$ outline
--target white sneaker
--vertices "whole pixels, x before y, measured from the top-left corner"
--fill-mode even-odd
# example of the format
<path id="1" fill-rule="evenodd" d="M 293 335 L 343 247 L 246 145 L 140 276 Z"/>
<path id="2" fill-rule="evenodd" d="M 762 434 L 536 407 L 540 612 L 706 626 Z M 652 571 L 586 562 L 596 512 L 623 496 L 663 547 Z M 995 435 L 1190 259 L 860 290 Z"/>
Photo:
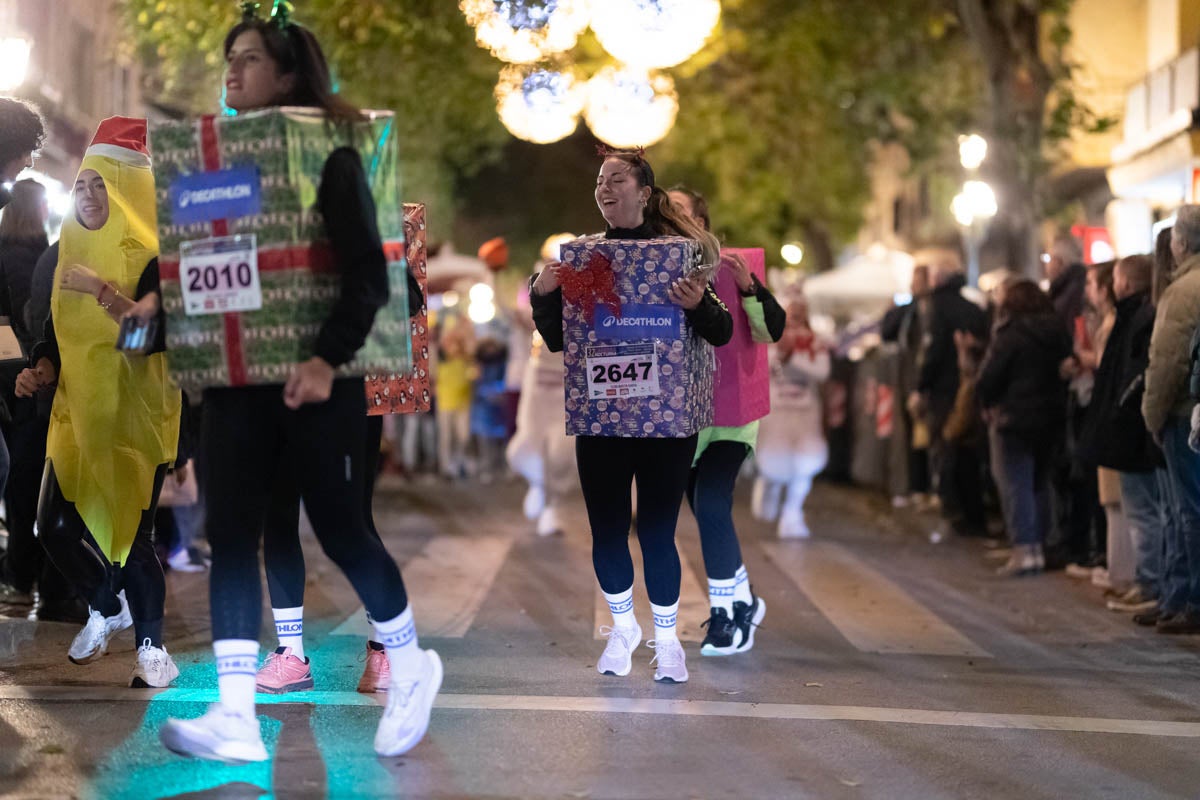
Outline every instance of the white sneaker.
<path id="1" fill-rule="evenodd" d="M 244 715 L 215 702 L 203 716 L 190 720 L 168 719 L 159 732 L 160 741 L 169 750 L 180 755 L 238 764 L 266 761 L 269 757 L 262 740 L 260 725 L 257 717 Z"/>
<path id="2" fill-rule="evenodd" d="M 538 517 L 536 531 L 539 536 L 549 536 L 561 532 L 561 526 L 556 512 L 553 507 L 546 507 Z"/>
<path id="3" fill-rule="evenodd" d="M 685 653 L 681 644 L 677 638 L 661 641 L 652 641 L 647 643 L 650 648 L 655 649 L 656 654 L 651 663 L 656 665 L 654 680 L 659 682 L 686 683 L 689 677 L 686 667 Z"/>
<path id="4" fill-rule="evenodd" d="M 132 622 L 124 590 L 117 594 L 121 605 L 120 613 L 111 617 L 106 617 L 100 612 L 89 608 L 89 619 L 83 628 L 75 637 L 68 651 L 68 657 L 71 662 L 81 665 L 89 663 L 105 655 L 111 638 L 120 631 L 130 627 Z"/>
<path id="5" fill-rule="evenodd" d="M 782 484 L 772 482 L 760 477 L 755 482 L 752 489 L 751 508 L 753 516 L 758 520 L 771 522 L 777 519 L 779 511 L 779 505 L 782 498 Z"/>
<path id="6" fill-rule="evenodd" d="M 374 747 L 379 756 L 397 756 L 406 753 L 419 743 L 427 731 L 433 704 L 443 679 L 443 665 L 437 653 L 431 650 L 423 650 L 422 655 L 422 668 L 417 676 L 401 676 L 393 671 L 388 691 L 388 702 L 375 736 Z"/>
<path id="7" fill-rule="evenodd" d="M 537 519 L 545 507 L 545 493 L 541 486 L 531 484 L 525 496 L 523 504 L 523 512 L 526 518 L 530 520 Z"/>
<path id="8" fill-rule="evenodd" d="M 642 638 L 642 629 L 636 624 L 631 628 L 624 628 L 605 626 L 600 627 L 600 633 L 609 640 L 596 666 L 598 673 L 624 677 L 630 673 L 632 666 L 632 653 L 640 643 Z"/>
<path id="9" fill-rule="evenodd" d="M 186 548 L 180 548 L 170 555 L 167 560 L 167 564 L 172 571 L 184 573 L 191 573 L 204 572 L 206 569 L 205 565 L 196 563 L 191 560 L 190 554 Z"/>
<path id="10" fill-rule="evenodd" d="M 131 676 L 130 684 L 131 688 L 165 688 L 179 675 L 179 671 L 164 646 L 160 648 L 152 647 L 150 638 L 145 638 L 137 654 L 137 661 Z"/>
<path id="11" fill-rule="evenodd" d="M 781 538 L 810 538 L 810 533 L 802 511 L 798 509 L 785 509 L 780 518 L 777 535 Z"/>

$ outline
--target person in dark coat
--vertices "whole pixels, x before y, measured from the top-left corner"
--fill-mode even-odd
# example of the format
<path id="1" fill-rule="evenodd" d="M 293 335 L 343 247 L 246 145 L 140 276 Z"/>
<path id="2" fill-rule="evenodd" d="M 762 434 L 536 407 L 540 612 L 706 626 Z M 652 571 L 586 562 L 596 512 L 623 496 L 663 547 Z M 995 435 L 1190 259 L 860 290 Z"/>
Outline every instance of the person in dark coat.
<path id="1" fill-rule="evenodd" d="M 1072 237 L 1061 237 L 1053 243 L 1045 268 L 1045 275 L 1049 283 L 1049 296 L 1056 312 L 1068 327 L 1072 331 L 1076 319 L 1083 314 L 1085 307 L 1086 268 L 1082 262 L 1082 255 L 1078 242 Z"/>
<path id="2" fill-rule="evenodd" d="M 46 557 L 34 534 L 50 409 L 45 400 L 15 397 L 15 380 L 24 363 L 0 366 L 0 402 L 5 413 L 0 418 L 0 427 L 13 465 L 3 490 L 10 543 L 0 575 L 0 605 L 33 606 L 33 587 L 36 583 L 40 600 L 38 619 L 78 622 L 86 619 L 86 608 L 72 587 Z M 13 332 L 25 353 L 31 353 L 42 328 L 30 326 L 24 312 L 36 263 L 49 247 L 45 229 L 48 215 L 45 187 L 33 180 L 20 180 L 13 185 L 11 201 L 0 218 L 0 315 L 9 318 Z"/>
<path id="3" fill-rule="evenodd" d="M 11 97 L 0 97 L 0 210 L 12 200 L 12 194 L 3 185 L 11 184 L 24 169 L 32 167 L 35 152 L 39 150 L 45 138 L 44 124 L 38 109 L 27 102 Z"/>
<path id="4" fill-rule="evenodd" d="M 1156 609 L 1163 592 L 1163 550 L 1166 533 L 1171 521 L 1167 504 L 1168 478 L 1162 453 L 1148 432 L 1141 411 L 1145 369 L 1148 365 L 1150 340 L 1156 312 L 1150 296 L 1154 264 L 1150 256 L 1132 256 L 1119 260 L 1113 270 L 1113 289 L 1117 300 L 1115 321 L 1096 374 L 1092 400 L 1081 439 L 1081 455 L 1092 463 L 1119 472 L 1123 510 L 1128 520 L 1136 556 L 1133 587 L 1123 595 L 1108 602 L 1111 610 L 1144 613 Z"/>
<path id="5" fill-rule="evenodd" d="M 1060 374 L 1060 363 L 1073 352 L 1070 333 L 1057 314 L 1049 298 L 1032 281 L 1022 280 L 1007 286 L 994 335 L 979 371 L 976 386 L 977 397 L 988 421 L 993 470 L 1013 550 L 1009 562 L 999 570 L 1004 575 L 1035 574 L 1044 568 L 1043 546 L 1050 524 L 1050 476 L 1056 433 L 1065 422 L 1066 384 Z"/>
<path id="6" fill-rule="evenodd" d="M 907 399 L 915 390 L 920 376 L 922 347 L 929 316 L 930 271 L 927 264 L 916 264 L 913 269 L 910 292 L 912 300 L 907 304 L 895 306 L 886 313 L 880 325 L 880 334 L 883 341 L 897 343 L 900 353 L 900 377 L 897 395 Z M 928 433 L 923 421 L 911 413 L 906 402 L 901 411 L 905 419 L 904 431 L 910 432 L 908 444 L 908 490 L 912 498 L 922 502 L 927 498 L 930 487 Z M 906 505 L 909 498 L 893 498 L 894 506 Z M 915 433 L 919 424 L 922 432 L 920 438 Z"/>
<path id="7" fill-rule="evenodd" d="M 955 334 L 968 334 L 981 342 L 988 339 L 988 318 L 985 311 L 962 295 L 966 283 L 965 276 L 956 264 L 942 263 L 935 270 L 934 288 L 930 296 L 929 326 L 926 332 L 917 387 L 923 412 L 930 429 L 930 458 L 944 517 L 960 534 L 983 536 L 986 531 L 983 501 L 980 454 L 971 442 L 948 442 L 943 435 L 943 429 L 954 407 L 959 385 L 959 370 Z"/>

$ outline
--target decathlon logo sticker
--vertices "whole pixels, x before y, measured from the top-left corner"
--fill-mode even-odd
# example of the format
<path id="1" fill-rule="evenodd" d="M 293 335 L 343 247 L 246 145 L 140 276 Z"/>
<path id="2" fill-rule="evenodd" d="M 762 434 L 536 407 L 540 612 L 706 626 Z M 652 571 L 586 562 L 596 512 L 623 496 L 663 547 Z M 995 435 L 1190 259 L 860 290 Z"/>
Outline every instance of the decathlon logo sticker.
<path id="1" fill-rule="evenodd" d="M 602 306 L 597 307 L 595 325 L 598 336 L 604 339 L 629 340 L 641 340 L 672 335 L 678 331 L 681 324 L 680 309 L 673 305 L 631 304 L 622 304 L 620 317 L 616 316 L 609 308 Z"/>
<path id="2" fill-rule="evenodd" d="M 261 182 L 258 167 L 240 167 L 218 171 L 180 175 L 171 185 L 172 219 L 175 224 L 189 224 L 241 217 L 257 214 L 261 211 Z"/>

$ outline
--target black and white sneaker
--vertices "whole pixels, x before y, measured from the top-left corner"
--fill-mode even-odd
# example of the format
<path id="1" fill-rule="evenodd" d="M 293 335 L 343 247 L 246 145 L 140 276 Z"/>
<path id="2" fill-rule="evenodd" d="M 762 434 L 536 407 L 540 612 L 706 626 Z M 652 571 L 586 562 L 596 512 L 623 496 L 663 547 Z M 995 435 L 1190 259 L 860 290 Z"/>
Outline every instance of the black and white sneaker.
<path id="1" fill-rule="evenodd" d="M 707 629 L 706 635 L 701 648 L 701 655 L 706 656 L 722 656 L 737 653 L 738 636 L 737 627 L 724 608 L 712 607 L 710 613 L 710 617 L 701 627 Z"/>
<path id="2" fill-rule="evenodd" d="M 740 653 L 749 651 L 753 647 L 755 630 L 760 624 L 765 614 L 766 606 L 761 597 L 753 596 L 750 605 L 740 601 L 733 602 L 733 621 L 738 633 L 737 639 L 738 643 L 735 652 Z"/>

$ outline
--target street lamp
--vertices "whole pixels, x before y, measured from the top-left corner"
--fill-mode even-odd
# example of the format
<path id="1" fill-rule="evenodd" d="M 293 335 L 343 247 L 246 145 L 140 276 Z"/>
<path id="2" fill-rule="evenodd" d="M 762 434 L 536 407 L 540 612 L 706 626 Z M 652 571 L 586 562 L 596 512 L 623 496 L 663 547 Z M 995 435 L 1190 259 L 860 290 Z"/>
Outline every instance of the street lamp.
<path id="1" fill-rule="evenodd" d="M 963 229 L 963 234 L 968 253 L 968 282 L 972 287 L 977 284 L 980 266 L 979 257 L 986 221 L 995 216 L 998 210 L 997 202 L 994 192 L 987 183 L 977 180 L 967 180 L 959 194 L 955 196 L 951 204 L 951 210 L 956 220 Z"/>
<path id="2" fill-rule="evenodd" d="M 800 264 L 804 255 L 802 247 L 798 244 L 793 242 L 784 245 L 781 249 L 781 256 L 786 263 L 792 266 Z"/>
<path id="3" fill-rule="evenodd" d="M 986 158 L 988 147 L 987 140 L 977 134 L 959 136 L 959 153 L 962 166 L 969 171 L 974 171 L 978 169 Z"/>
<path id="4" fill-rule="evenodd" d="M 13 91 L 22 85 L 26 77 L 32 45 L 27 39 L 20 37 L 6 37 L 0 39 L 0 91 Z"/>

